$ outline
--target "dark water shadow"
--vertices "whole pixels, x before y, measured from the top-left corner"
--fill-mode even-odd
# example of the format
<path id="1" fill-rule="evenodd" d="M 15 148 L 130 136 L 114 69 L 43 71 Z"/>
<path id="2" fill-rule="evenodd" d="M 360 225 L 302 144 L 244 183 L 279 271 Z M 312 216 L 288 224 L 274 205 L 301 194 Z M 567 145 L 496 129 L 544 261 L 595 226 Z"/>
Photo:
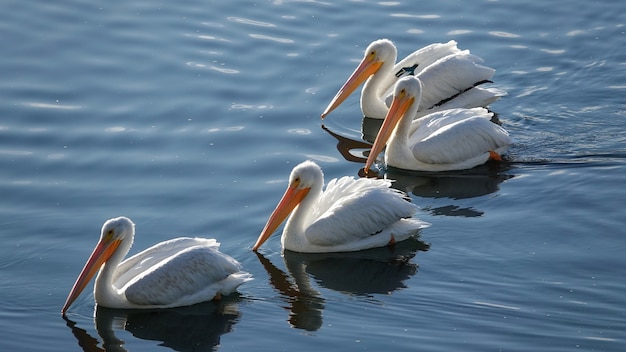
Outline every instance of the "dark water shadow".
<path id="1" fill-rule="evenodd" d="M 366 141 L 373 144 L 381 127 L 384 120 L 382 119 L 376 119 L 365 117 L 363 117 L 361 126 L 362 138 Z"/>
<path id="2" fill-rule="evenodd" d="M 337 140 L 337 148 L 340 154 L 348 161 L 365 164 L 370 150 L 372 146 L 372 144 L 361 141 L 355 140 L 341 135 L 331 130 L 322 124 L 321 128 L 326 132 Z"/>
<path id="3" fill-rule="evenodd" d="M 499 191 L 500 184 L 516 176 L 509 172 L 511 164 L 507 162 L 490 162 L 471 169 L 451 172 L 414 172 L 392 168 L 388 168 L 382 176 L 388 179 L 394 180 L 392 187 L 421 198 L 444 198 L 450 200 L 450 204 L 432 208 L 424 209 L 435 215 L 470 217 L 478 217 L 484 215 L 483 211 L 470 207 L 464 206 L 460 200 L 484 196 Z"/>
<path id="4" fill-rule="evenodd" d="M 516 176 L 509 172 L 511 169 L 511 164 L 506 161 L 502 162 L 490 161 L 485 164 L 466 170 L 442 172 L 418 172 L 410 171 L 388 167 L 381 176 L 394 181 L 394 187 L 400 189 L 417 196 L 431 198 L 448 198 L 458 200 L 483 196 L 498 191 L 501 183 Z"/>
<path id="5" fill-rule="evenodd" d="M 80 347 L 85 351 L 126 351 L 125 342 L 116 336 L 116 331 L 126 330 L 136 337 L 145 340 L 158 341 L 160 346 L 168 347 L 176 351 L 215 351 L 219 347 L 221 335 L 231 332 L 234 326 L 240 319 L 237 303 L 241 300 L 237 294 L 233 294 L 218 302 L 206 302 L 187 307 L 164 309 L 134 310 L 114 309 L 97 306 L 94 319 L 97 332 L 102 341 L 89 335 L 87 331 L 77 326 L 75 322 L 64 316 L 66 323 L 76 338 Z"/>
<path id="6" fill-rule="evenodd" d="M 327 253 L 303 253 L 284 251 L 283 258 L 287 272 L 280 269 L 261 254 L 256 252 L 260 262 L 269 275 L 270 284 L 286 299 L 289 315 L 288 322 L 292 327 L 314 332 L 323 326 L 323 312 L 326 302 L 323 296 L 316 288 L 317 286 L 343 293 L 349 295 L 371 297 L 375 294 L 388 294 L 406 287 L 405 282 L 418 271 L 418 264 L 412 262 L 418 251 L 428 251 L 429 245 L 417 238 L 411 238 L 391 246 L 355 252 Z"/>

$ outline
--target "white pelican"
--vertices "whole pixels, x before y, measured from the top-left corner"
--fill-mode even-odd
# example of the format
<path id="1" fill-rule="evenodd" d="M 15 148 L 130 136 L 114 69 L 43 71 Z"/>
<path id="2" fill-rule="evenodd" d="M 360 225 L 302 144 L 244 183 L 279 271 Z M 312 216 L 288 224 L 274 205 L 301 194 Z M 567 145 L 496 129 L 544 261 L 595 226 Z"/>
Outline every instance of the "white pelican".
<path id="1" fill-rule="evenodd" d="M 412 120 L 420 103 L 422 85 L 419 79 L 409 75 L 398 81 L 394 90 L 392 104 L 373 145 L 365 166 L 366 173 L 385 146 L 385 163 L 390 166 L 403 169 L 421 171 L 440 171 L 468 169 L 484 163 L 490 158 L 500 160 L 500 155 L 508 149 L 511 143 L 508 132 L 498 125 L 490 121 L 493 114 L 483 108 L 461 109 L 451 109 L 429 114 L 416 120 Z"/>
<path id="2" fill-rule="evenodd" d="M 257 240 L 252 250 L 257 250 L 272 234 L 290 213 L 292 213 L 284 228 L 281 239 L 283 249 L 299 252 L 345 252 L 385 246 L 408 238 L 430 224 L 412 217 L 417 212 L 417 207 L 405 199 L 406 195 L 401 191 L 391 188 L 391 181 L 365 178 L 357 179 L 348 176 L 331 180 L 322 192 L 324 177 L 320 167 L 312 161 L 305 161 L 294 168 L 290 174 L 288 187 Z"/>
<path id="3" fill-rule="evenodd" d="M 221 297 L 234 291 L 239 285 L 251 279 L 251 275 L 241 270 L 241 265 L 234 259 L 218 251 L 219 243 L 212 239 L 182 237 L 159 243 L 123 261 L 122 260 L 130 249 L 134 238 L 134 223 L 125 216 L 107 220 L 102 227 L 100 239 L 76 281 L 62 309 L 63 315 L 99 269 L 94 288 L 95 302 L 99 305 L 111 308 L 161 308 L 185 306 Z"/>
<path id="4" fill-rule="evenodd" d="M 496 70 L 479 64 L 483 62 L 481 58 L 470 54 L 468 50 L 461 51 L 454 40 L 444 44 L 439 43 L 431 44 L 412 53 L 394 66 L 397 55 L 397 49 L 389 39 L 381 39 L 373 42 L 367 47 L 363 59 L 321 115 L 322 119 L 343 102 L 363 81 L 367 80 L 363 87 L 360 101 L 361 109 L 365 117 L 381 119 L 387 114 L 390 93 L 398 79 L 408 75 L 415 75 L 422 80 L 424 87 L 423 98 L 419 111 L 434 111 L 452 108 L 466 108 L 486 106 L 507 93 L 495 88 L 482 88 L 477 86 L 490 81 Z"/>

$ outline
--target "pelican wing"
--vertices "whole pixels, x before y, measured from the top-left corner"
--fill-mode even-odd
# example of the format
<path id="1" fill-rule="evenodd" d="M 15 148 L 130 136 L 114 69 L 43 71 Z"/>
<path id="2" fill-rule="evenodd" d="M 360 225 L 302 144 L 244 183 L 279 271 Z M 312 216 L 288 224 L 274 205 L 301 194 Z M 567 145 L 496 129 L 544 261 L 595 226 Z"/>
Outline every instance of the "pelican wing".
<path id="1" fill-rule="evenodd" d="M 434 43 L 421 48 L 415 51 L 394 65 L 391 75 L 386 76 L 384 81 L 381 85 L 381 89 L 384 89 L 384 96 L 389 96 L 392 92 L 395 84 L 397 80 L 407 75 L 416 75 L 423 71 L 425 68 L 431 65 L 440 59 L 452 54 L 455 54 L 461 51 L 457 46 L 456 41 L 452 40 L 446 43 Z"/>
<path id="2" fill-rule="evenodd" d="M 402 68 L 409 67 L 416 64 L 418 65 L 414 74 L 419 73 L 427 67 L 440 59 L 452 54 L 456 54 L 462 51 L 457 46 L 457 41 L 451 40 L 446 43 L 434 43 L 421 48 L 415 51 L 397 63 L 394 67 L 393 73 L 399 78 L 402 77 L 396 73 Z"/>
<path id="3" fill-rule="evenodd" d="M 122 288 L 129 302 L 140 305 L 171 305 L 182 301 L 197 302 L 212 299 L 219 290 L 219 283 L 233 274 L 241 272 L 241 265 L 234 259 L 218 251 L 214 247 L 200 246 L 194 246 L 183 250 L 173 255 L 159 256 L 161 260 L 156 262 L 159 258 L 155 258 L 153 265 L 148 267 L 144 265 L 145 271 L 142 275 L 138 275 Z"/>
<path id="4" fill-rule="evenodd" d="M 328 185 L 320 200 L 318 208 L 314 210 L 315 221 L 306 229 L 306 237 L 313 244 L 320 246 L 335 246 L 360 240 L 375 234 L 404 218 L 412 217 L 416 211 L 416 207 L 404 199 L 405 194 L 400 191 L 389 187 L 391 183 L 387 180 L 365 179 L 354 179 L 350 177 L 344 177 L 340 179 L 333 179 Z"/>
<path id="5" fill-rule="evenodd" d="M 508 132 L 498 125 L 489 121 L 491 114 L 481 107 L 473 109 L 457 109 L 447 110 L 441 113 L 439 118 L 433 118 L 419 126 L 411 138 L 410 143 L 412 147 L 413 157 L 422 162 L 432 164 L 456 164 L 474 158 L 490 151 L 502 150 L 501 148 L 508 146 L 511 142 Z"/>
<path id="6" fill-rule="evenodd" d="M 481 65 L 484 60 L 477 56 L 470 54 L 468 50 L 449 55 L 426 67 L 423 71 L 416 75 L 421 81 L 424 87 L 419 110 L 425 110 L 444 103 L 469 90 L 477 85 L 487 82 L 494 76 L 495 69 Z"/>
<path id="7" fill-rule="evenodd" d="M 474 87 L 468 90 L 467 90 L 455 97 L 451 100 L 444 102 L 437 106 L 440 110 L 455 108 L 464 108 L 485 107 L 502 97 L 507 95 L 506 91 L 502 89 L 494 87 Z"/>
<path id="8" fill-rule="evenodd" d="M 219 243 L 214 239 L 184 237 L 180 237 L 161 242 L 150 247 L 126 259 L 120 263 L 115 271 L 114 276 L 112 280 L 116 287 L 123 287 L 130 281 L 144 272 L 149 268 L 158 264 L 165 258 L 170 258 L 188 248 L 199 246 L 209 247 L 219 251 Z"/>
<path id="9" fill-rule="evenodd" d="M 461 121 L 475 117 L 479 117 L 489 121 L 493 117 L 493 113 L 484 108 L 479 107 L 470 109 L 460 108 L 448 109 L 434 112 L 415 120 L 411 121 L 410 133 L 412 141 L 417 141 L 425 139 L 434 134 L 438 131 L 445 127 Z"/>

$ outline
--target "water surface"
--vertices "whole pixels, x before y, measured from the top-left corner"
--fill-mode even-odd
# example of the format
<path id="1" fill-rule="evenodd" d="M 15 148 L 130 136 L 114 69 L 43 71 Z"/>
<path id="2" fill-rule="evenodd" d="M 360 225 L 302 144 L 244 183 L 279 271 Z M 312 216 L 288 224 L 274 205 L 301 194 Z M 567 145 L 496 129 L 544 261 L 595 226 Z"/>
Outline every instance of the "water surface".
<path id="1" fill-rule="evenodd" d="M 624 72 L 626 62 L 624 5 L 618 1 L 514 1 L 372 2 L 216 2 L 156 3 L 149 1 L 80 2 L 8 1 L 0 5 L 0 93 L 0 217 L 2 222 L 0 256 L 0 346 L 6 351 L 179 350 L 342 350 L 521 351 L 622 350 L 626 328 L 624 201 L 626 166 L 626 114 Z M 327 179 L 357 174 L 367 147 L 356 94 L 321 123 L 320 113 L 355 66 L 368 43 L 383 36 L 396 41 L 401 57 L 426 44 L 454 39 L 497 70 L 493 82 L 509 94 L 491 106 L 516 141 L 505 162 L 454 173 L 420 174 L 391 170 L 383 172 L 421 208 L 418 217 L 433 224 L 416 239 L 388 248 L 343 255 L 282 254 L 277 234 L 256 255 L 250 249 L 286 185 L 291 167 L 308 158 L 322 165 Z M 165 311 L 96 310 L 88 288 L 72 307 L 65 322 L 59 311 L 106 218 L 127 215 L 138 225 L 133 252 L 178 235 L 215 237 L 255 278 L 225 300 Z"/>

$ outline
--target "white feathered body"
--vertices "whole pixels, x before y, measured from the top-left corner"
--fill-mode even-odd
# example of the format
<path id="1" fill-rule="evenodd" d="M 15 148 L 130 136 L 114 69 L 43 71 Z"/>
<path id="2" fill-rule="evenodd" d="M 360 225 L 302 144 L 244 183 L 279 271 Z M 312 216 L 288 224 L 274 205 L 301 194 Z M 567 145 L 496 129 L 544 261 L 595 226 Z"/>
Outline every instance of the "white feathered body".
<path id="1" fill-rule="evenodd" d="M 468 169 L 483 164 L 489 159 L 491 151 L 501 154 L 507 151 L 512 142 L 508 132 L 500 126 L 490 121 L 493 114 L 484 108 L 462 109 L 458 108 L 441 111 L 430 114 L 413 121 L 405 118 L 399 124 L 392 135 L 385 151 L 385 164 L 402 169 L 422 171 L 444 171 Z"/>
<path id="2" fill-rule="evenodd" d="M 391 188 L 391 182 L 387 180 L 361 178 L 357 179 L 348 176 L 330 181 L 322 193 L 321 187 L 312 190 L 305 200 L 296 208 L 284 228 L 281 240 L 284 249 L 300 252 L 333 252 L 352 251 L 385 246 L 392 240 L 401 241 L 417 233 L 419 229 L 426 227 L 428 224 L 413 217 L 417 211 L 417 207 L 405 199 L 405 195 L 401 191 Z"/>
<path id="3" fill-rule="evenodd" d="M 103 306 L 117 308 L 164 308 L 190 305 L 213 299 L 218 294 L 226 295 L 232 293 L 241 284 L 251 279 L 251 275 L 243 271 L 241 265 L 233 258 L 219 251 L 219 243 L 213 239 L 183 237 L 162 242 L 128 258 L 114 268 L 107 267 L 109 263 L 104 264 L 96 279 L 94 294 L 96 303 Z"/>

